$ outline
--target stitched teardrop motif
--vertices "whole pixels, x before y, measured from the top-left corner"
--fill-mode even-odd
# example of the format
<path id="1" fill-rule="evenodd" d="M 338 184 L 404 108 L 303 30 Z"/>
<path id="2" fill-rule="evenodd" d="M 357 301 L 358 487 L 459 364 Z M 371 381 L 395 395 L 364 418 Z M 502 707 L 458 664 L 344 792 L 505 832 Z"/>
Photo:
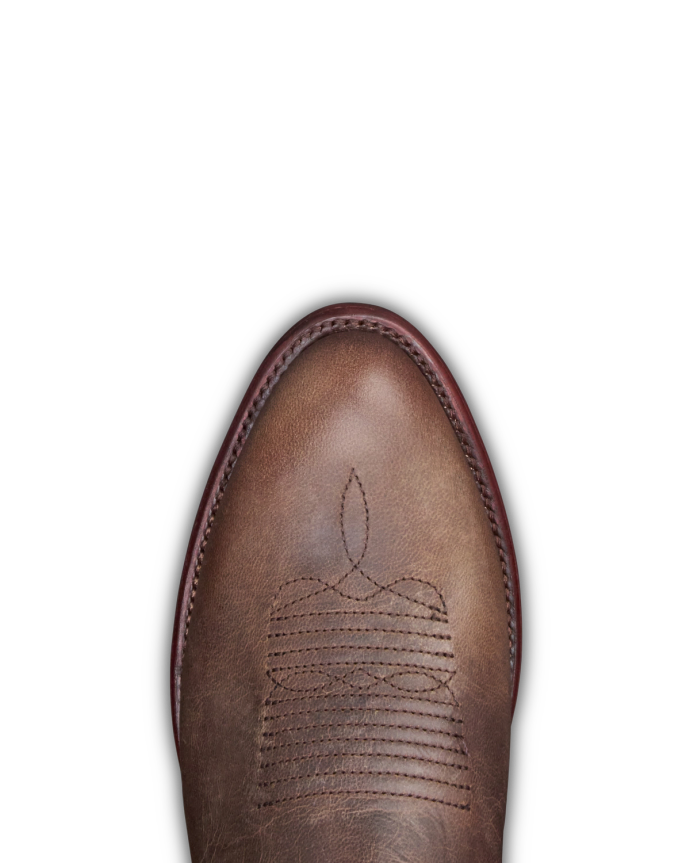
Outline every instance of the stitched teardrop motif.
<path id="1" fill-rule="evenodd" d="M 446 604 L 440 591 L 427 580 L 402 576 L 382 583 L 365 567 L 370 535 L 370 511 L 363 483 L 353 467 L 341 495 L 339 518 L 344 567 L 341 575 L 331 581 L 310 575 L 285 582 L 274 598 L 267 640 L 267 674 L 273 685 L 264 704 L 258 782 L 258 807 L 325 795 L 405 797 L 429 801 L 468 810 L 470 806 L 469 760 L 459 706 L 450 685 L 456 670 Z"/>

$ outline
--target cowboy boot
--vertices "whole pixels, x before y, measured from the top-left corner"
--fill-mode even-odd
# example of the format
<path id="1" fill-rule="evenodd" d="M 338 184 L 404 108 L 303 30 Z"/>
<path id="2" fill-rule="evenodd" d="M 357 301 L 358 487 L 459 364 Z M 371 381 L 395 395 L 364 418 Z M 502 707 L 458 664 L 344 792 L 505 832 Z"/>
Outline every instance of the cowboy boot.
<path id="1" fill-rule="evenodd" d="M 247 392 L 214 466 L 193 528 L 179 594 L 172 658 L 173 723 L 180 760 L 188 832 L 193 863 L 408 863 L 500 863 L 505 812 L 511 718 L 517 692 L 520 660 L 520 612 L 517 568 L 507 520 L 493 471 L 465 401 L 440 356 L 412 326 L 388 310 L 351 303 L 319 310 L 296 325 L 269 354 Z"/>

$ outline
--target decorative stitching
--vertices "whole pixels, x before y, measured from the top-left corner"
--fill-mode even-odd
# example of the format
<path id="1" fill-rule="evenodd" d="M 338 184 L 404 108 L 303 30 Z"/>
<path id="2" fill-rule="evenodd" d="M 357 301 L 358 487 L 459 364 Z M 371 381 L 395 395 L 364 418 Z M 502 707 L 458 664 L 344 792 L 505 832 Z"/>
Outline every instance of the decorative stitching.
<path id="1" fill-rule="evenodd" d="M 462 719 L 419 711 L 403 709 L 387 708 L 372 708 L 368 706 L 352 706 L 350 707 L 334 707 L 316 708 L 305 710 L 292 711 L 282 714 L 264 717 L 264 721 L 277 720 L 296 715 L 305 715 L 329 712 L 364 712 L 406 714 L 421 716 L 446 720 L 450 722 L 464 723 Z"/>
<path id="2" fill-rule="evenodd" d="M 340 662 L 322 662 L 284 666 L 279 666 L 271 667 L 269 671 L 280 671 L 318 667 L 339 666 L 360 666 L 362 663 L 358 661 L 344 661 Z M 408 663 L 391 663 L 375 661 L 365 661 L 367 666 L 397 667 L 419 669 L 423 670 L 427 676 L 433 677 L 431 671 L 454 674 L 444 669 L 433 668 L 423 665 Z"/>
<path id="3" fill-rule="evenodd" d="M 514 672 L 517 628 L 515 600 L 509 574 L 509 560 L 504 539 L 496 519 L 494 501 L 472 443 L 453 406 L 451 398 L 435 372 L 411 340 L 392 328 L 375 321 L 364 319 L 335 318 L 315 326 L 295 339 L 267 374 L 265 380 L 241 424 L 213 500 L 204 528 L 199 550 L 195 559 L 192 586 L 188 603 L 180 662 L 184 657 L 193 607 L 205 550 L 216 515 L 232 471 L 256 418 L 276 384 L 292 360 L 305 348 L 317 340 L 330 334 L 357 330 L 382 335 L 397 344 L 418 366 L 436 394 L 454 430 L 466 458 L 489 520 L 501 563 L 507 607 L 510 666 Z"/>
<path id="4" fill-rule="evenodd" d="M 334 610 L 336 611 L 323 610 L 276 617 L 271 618 L 272 622 L 311 617 L 317 616 L 338 615 L 377 615 L 388 616 L 398 618 L 407 618 L 431 621 L 436 622 L 443 622 L 433 617 L 428 617 L 424 615 L 417 615 L 395 612 L 389 612 L 373 610 L 372 611 L 362 610 Z"/>
<path id="5" fill-rule="evenodd" d="M 427 671 L 421 676 L 427 677 L 435 682 L 435 686 L 425 689 L 410 690 L 396 685 L 393 681 L 395 677 L 404 675 L 406 672 L 395 672 L 394 674 L 382 677 L 377 676 L 360 668 L 360 675 L 370 677 L 374 684 L 384 682 L 401 692 L 408 693 L 412 696 L 421 692 L 433 692 L 445 687 L 453 702 L 457 707 L 457 702 L 454 695 L 447 685 L 456 672 L 439 669 L 433 669 L 449 676 L 445 680 L 440 680 L 432 674 Z M 361 689 L 365 688 L 361 684 L 352 682 L 347 680 L 348 672 L 343 675 L 338 675 L 331 672 L 316 672 L 338 682 Z M 267 670 L 267 675 L 276 685 L 289 691 L 305 691 L 303 690 L 296 690 L 286 685 L 284 681 L 275 680 L 270 671 L 291 670 L 292 667 Z M 306 671 L 297 671 L 290 675 L 291 678 L 315 673 L 308 670 Z M 307 691 L 314 692 L 325 687 L 328 683 L 324 681 Z M 365 665 L 391 665 L 388 663 L 375 663 L 369 662 Z M 305 667 L 310 668 L 312 666 L 295 666 L 295 668 Z M 336 665 L 342 665 L 345 663 L 332 663 Z M 361 663 L 352 663 L 357 666 Z M 420 667 L 427 669 L 426 665 Z M 332 697 L 331 693 L 326 697 Z M 347 694 L 352 696 L 351 692 Z"/>
<path id="6" fill-rule="evenodd" d="M 415 697 L 417 692 L 412 692 L 405 695 L 397 695 L 389 693 L 372 696 L 376 698 L 397 699 L 406 700 L 439 705 L 452 706 L 447 702 L 432 699 Z M 288 702 L 302 701 L 307 700 L 311 702 L 318 697 L 311 693 L 292 698 L 274 699 L 268 699 L 263 703 L 267 706 L 279 705 Z M 351 691 L 344 693 L 332 693 L 327 696 L 320 696 L 324 698 L 353 698 Z M 371 710 L 381 709 L 372 705 Z"/>
<path id="7" fill-rule="evenodd" d="M 383 777 L 388 776 L 408 778 L 420 781 L 438 784 L 461 790 L 471 790 L 469 785 L 452 783 L 447 781 L 409 774 L 401 772 L 385 771 L 343 771 L 337 770 L 331 771 L 317 772 L 290 777 L 279 778 L 275 780 L 258 783 L 259 787 L 272 787 L 278 784 L 283 784 L 287 782 L 330 776 L 350 775 L 355 776 L 374 776 Z"/>
<path id="8" fill-rule="evenodd" d="M 329 757 L 355 758 L 360 757 L 369 758 L 373 757 L 377 759 L 382 758 L 392 758 L 398 760 L 410 760 L 433 764 L 438 766 L 451 768 L 468 771 L 469 767 L 465 765 L 450 763 L 422 757 L 418 756 L 402 755 L 386 753 L 355 753 L 344 752 L 340 753 L 335 753 Z M 310 754 L 266 763 L 259 764 L 260 769 L 267 769 L 306 760 L 315 760 L 324 756 Z M 401 745 L 414 745 L 409 743 Z M 393 741 L 397 744 L 401 741 Z M 377 739 L 377 742 L 384 742 Z"/>
<path id="9" fill-rule="evenodd" d="M 277 657 L 291 654 L 327 650 L 367 650 L 401 652 L 411 653 L 436 657 L 453 658 L 455 654 L 446 652 L 436 652 L 419 649 L 384 646 L 368 645 L 328 645 L 324 646 L 304 647 L 289 649 L 284 651 L 268 652 L 267 657 Z"/>
<path id="10" fill-rule="evenodd" d="M 377 585 L 402 598 L 420 605 L 424 606 L 433 612 L 440 614 L 447 615 L 445 600 L 439 595 L 443 607 L 439 608 L 428 604 L 420 600 L 415 599 L 397 591 L 392 590 L 393 585 L 406 582 L 415 582 L 426 585 L 433 588 L 431 583 L 415 577 L 403 577 L 383 586 Z M 369 576 L 366 577 L 373 581 Z"/>
<path id="11" fill-rule="evenodd" d="M 331 590 L 337 593 L 344 598 L 359 602 L 366 602 L 377 597 L 383 592 L 387 591 L 408 601 L 424 607 L 437 614 L 447 615 L 445 601 L 440 597 L 443 603 L 443 608 L 436 607 L 417 599 L 408 596 L 392 589 L 393 585 L 411 581 L 420 583 L 433 588 L 431 583 L 415 577 L 406 577 L 395 580 L 389 584 L 381 585 L 370 576 L 366 575 L 359 567 L 355 567 L 333 584 L 330 584 L 315 576 L 305 576 L 290 580 L 281 586 L 281 591 L 286 587 L 301 581 L 315 581 L 325 586 L 320 590 L 315 590 L 313 593 L 301 596 L 275 608 L 281 610 L 307 600 Z M 356 597 L 339 590 L 338 586 L 348 575 L 352 574 L 355 570 L 360 572 L 370 582 L 379 589 L 364 597 Z M 282 618 L 272 618 L 273 621 Z"/>
<path id="12" fill-rule="evenodd" d="M 368 727 L 374 727 L 401 730 L 413 730 L 450 737 L 463 740 L 465 736 L 461 733 L 427 728 L 423 726 L 413 726 L 397 724 L 357 722 L 346 722 L 344 723 L 324 723 L 278 729 L 274 731 L 266 731 L 262 732 L 262 737 L 274 737 L 278 735 L 296 731 L 303 731 L 321 728 Z"/>
<path id="13" fill-rule="evenodd" d="M 264 704 L 261 752 L 293 744 L 294 757 L 270 761 L 260 760 L 259 769 L 265 778 L 257 782 L 257 789 L 272 789 L 286 782 L 298 783 L 321 776 L 326 791 L 331 783 L 327 777 L 347 776 L 404 777 L 469 792 L 471 787 L 462 783 L 461 771 L 470 767 L 456 763 L 458 758 L 468 759 L 457 701 L 449 685 L 455 671 L 450 661 L 454 659 L 444 596 L 431 582 L 415 577 L 402 577 L 383 585 L 361 567 L 370 539 L 370 508 L 361 478 L 352 467 L 340 498 L 339 517 L 341 540 L 349 568 L 334 581 L 311 576 L 292 579 L 281 586 L 274 597 L 271 625 L 281 610 L 331 592 L 329 602 L 339 606 L 352 599 L 368 603 L 383 594 L 397 615 L 422 606 L 432 614 L 411 615 L 426 620 L 432 632 L 370 625 L 370 618 L 365 626 L 333 626 L 269 632 L 267 638 L 276 649 L 267 651 L 268 663 L 289 662 L 268 667 L 267 674 L 276 685 Z M 336 770 L 330 761 L 348 756 L 332 749 L 335 729 L 353 729 L 344 740 L 351 750 L 368 728 L 385 729 L 378 743 L 411 746 L 423 745 L 400 736 L 399 731 L 421 732 L 433 740 L 453 740 L 453 763 L 393 753 L 383 754 L 397 770 Z M 359 493 L 364 528 L 354 541 L 364 540 L 357 555 L 348 535 L 351 520 L 346 523 L 345 511 L 354 489 Z M 314 757 L 305 741 L 292 741 L 289 736 L 311 734 L 316 729 L 328 729 L 329 752 Z M 376 693 L 363 704 L 356 703 L 357 693 L 366 690 L 368 696 L 383 685 L 403 693 L 395 697 L 386 692 L 382 697 L 404 699 L 403 705 L 371 703 L 380 697 Z M 288 710 L 280 692 L 306 689 L 311 691 L 312 702 L 302 708 Z M 312 762 L 318 759 L 318 771 L 287 777 L 275 772 L 276 767 L 297 762 Z M 445 778 L 406 773 L 405 767 L 412 761 L 444 767 Z M 350 703 L 331 704 L 341 687 L 346 687 Z M 420 691 L 443 691 L 443 700 L 418 697 Z M 357 644 L 358 633 L 373 635 L 379 643 Z M 370 759 L 361 766 L 367 767 L 378 752 L 357 752 L 351 757 Z M 432 647 L 429 637 L 445 641 L 441 650 L 424 649 L 419 643 Z M 395 662 L 385 658 L 391 653 L 407 655 L 401 659 L 415 660 Z M 425 593 L 408 589 L 412 581 L 424 586 Z M 321 644 L 303 643 L 311 635 L 320 636 Z M 345 580 L 357 573 L 358 584 L 354 588 Z M 260 803 L 274 796 L 272 791 L 260 794 Z M 367 581 L 375 588 L 365 596 L 351 595 L 367 592 Z M 393 587 L 406 584 L 410 595 Z M 342 658 L 325 661 L 336 650 Z M 419 723 L 419 718 L 430 720 L 430 727 Z M 280 726 L 291 719 L 301 724 Z M 409 716 L 419 724 L 404 724 Z M 438 703 L 441 711 L 426 707 Z M 391 636 L 406 636 L 405 641 Z M 415 700 L 420 707 L 409 706 Z"/>
<path id="14" fill-rule="evenodd" d="M 353 467 L 341 496 L 340 515 L 340 529 L 342 541 L 348 558 L 353 567 L 353 572 L 358 567 L 365 555 L 367 549 L 369 538 L 369 510 L 366 498 L 362 484 Z M 350 554 L 345 534 L 344 525 L 344 510 L 347 493 L 352 483 L 353 479 L 357 481 L 362 499 L 365 513 L 365 537 L 362 552 L 357 561 L 355 562 Z"/>
<path id="15" fill-rule="evenodd" d="M 432 638 L 451 641 L 451 636 L 447 635 L 406 630 L 378 628 L 362 628 L 340 627 L 338 628 L 329 628 L 306 630 L 302 630 L 287 632 L 269 633 L 268 638 L 286 637 L 289 636 L 318 634 L 336 632 L 375 633 L 385 633 L 409 635 L 414 635 L 427 638 Z"/>
<path id="16" fill-rule="evenodd" d="M 467 755 L 466 746 L 462 743 L 463 749 L 458 749 L 452 746 L 446 746 L 436 743 L 425 743 L 397 738 L 375 737 L 376 738 L 363 737 L 353 738 L 349 736 L 343 737 L 326 736 L 305 741 L 290 741 L 261 747 L 259 752 L 263 753 L 280 749 L 304 745 L 309 746 L 320 743 L 337 743 L 341 742 L 354 743 L 353 742 L 403 744 L 432 749 L 437 749 L 459 755 Z M 372 726 L 374 727 L 387 728 L 394 727 L 388 725 Z"/>
<path id="17" fill-rule="evenodd" d="M 470 811 L 470 805 L 454 803 L 444 800 L 419 795 L 377 791 L 367 791 L 356 789 L 349 791 L 340 789 L 331 791 L 319 791 L 312 793 L 293 796 L 265 802 L 258 804 L 258 808 L 262 808 L 282 803 L 321 796 L 329 796 L 344 795 L 351 796 L 355 795 L 362 796 L 366 796 L 370 795 L 408 798 L 443 804 L 466 811 Z"/>
<path id="18" fill-rule="evenodd" d="M 439 682 L 439 686 L 432 689 L 418 690 L 410 690 L 400 686 L 393 682 L 396 676 L 400 676 L 398 673 L 385 678 L 385 682 L 400 692 L 407 693 L 411 695 L 419 693 L 439 691 L 440 689 L 444 689 L 451 699 L 452 703 L 455 707 L 459 707 L 456 697 L 448 685 L 450 681 L 455 674 L 453 670 L 446 681 L 440 681 L 431 674 L 427 674 L 428 677 Z M 437 703 L 430 700 L 429 703 Z M 396 697 L 392 695 L 389 697 Z"/>

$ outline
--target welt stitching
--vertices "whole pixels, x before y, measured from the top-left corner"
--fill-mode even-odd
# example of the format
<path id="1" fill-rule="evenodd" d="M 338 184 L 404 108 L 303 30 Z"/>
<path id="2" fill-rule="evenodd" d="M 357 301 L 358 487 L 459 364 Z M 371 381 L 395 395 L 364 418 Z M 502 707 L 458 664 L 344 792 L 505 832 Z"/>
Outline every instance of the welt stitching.
<path id="1" fill-rule="evenodd" d="M 331 712 L 368 712 L 402 714 L 407 714 L 439 719 L 445 720 L 449 722 L 463 722 L 463 720 L 448 716 L 430 713 L 423 711 L 389 708 L 374 708 L 367 706 L 354 706 L 350 707 L 344 707 L 316 708 L 305 710 L 291 711 L 287 713 L 265 717 L 265 721 L 282 719 L 290 716 L 303 715 Z"/>
<path id="2" fill-rule="evenodd" d="M 268 373 L 265 380 L 240 427 L 211 506 L 204 528 L 194 567 L 194 573 L 186 617 L 182 648 L 182 659 L 186 648 L 192 611 L 205 551 L 218 508 L 233 469 L 255 420 L 270 393 L 290 363 L 306 346 L 325 335 L 357 329 L 382 335 L 397 344 L 418 366 L 433 389 L 452 425 L 468 463 L 486 511 L 497 548 L 502 569 L 507 608 L 510 664 L 514 670 L 516 643 L 516 620 L 515 603 L 512 586 L 509 578 L 508 557 L 505 547 L 505 542 L 496 519 L 493 497 L 488 487 L 471 441 L 452 404 L 451 399 L 436 373 L 432 371 L 429 363 L 413 345 L 412 340 L 403 336 L 394 329 L 373 321 L 352 319 L 332 319 L 314 327 L 298 337 L 291 343 Z"/>
<path id="3" fill-rule="evenodd" d="M 268 652 L 267 657 L 276 657 L 299 653 L 306 653 L 312 651 L 337 650 L 367 650 L 382 651 L 401 652 L 432 656 L 433 657 L 454 658 L 454 653 L 428 651 L 420 649 L 394 647 L 390 646 L 362 645 L 349 645 L 331 645 L 293 648 L 282 651 Z"/>
<path id="4" fill-rule="evenodd" d="M 333 771 L 315 772 L 297 776 L 280 778 L 275 780 L 257 783 L 259 787 L 272 787 L 279 784 L 283 784 L 287 782 L 324 777 L 345 775 L 356 776 L 373 776 L 384 777 L 388 776 L 408 778 L 441 785 L 460 790 L 471 790 L 469 785 L 455 783 L 443 780 L 430 778 L 401 772 L 385 771 L 346 771 L 337 770 Z"/>
<path id="5" fill-rule="evenodd" d="M 413 746 L 440 750 L 464 756 L 468 754 L 466 748 L 460 750 L 454 746 L 446 746 L 436 743 L 424 743 L 397 738 L 377 737 L 373 738 L 365 737 L 352 738 L 348 736 L 344 737 L 328 736 L 302 741 L 292 741 L 260 747 L 260 753 L 274 751 L 278 749 L 312 745 L 320 743 L 336 743 L 343 742 L 350 743 L 354 742 L 404 744 Z M 394 726 L 382 725 L 374 727 L 389 728 Z"/>
<path id="6" fill-rule="evenodd" d="M 422 762 L 452 769 L 468 771 L 469 767 L 465 765 L 450 763 L 418 756 L 401 755 L 389 753 L 362 753 L 339 752 L 326 755 L 316 755 L 312 754 L 300 756 L 295 756 L 291 758 L 260 764 L 260 769 L 266 769 L 291 764 L 299 761 L 341 757 L 346 758 L 387 758 L 399 760 L 409 760 Z"/>
<path id="7" fill-rule="evenodd" d="M 420 795 L 378 791 L 368 791 L 356 789 L 350 791 L 346 790 L 322 791 L 292 796 L 257 804 L 261 808 L 282 803 L 321 796 L 348 795 L 346 796 L 360 795 L 365 796 L 369 795 L 408 798 L 443 804 L 466 811 L 470 811 L 470 805 L 454 803 L 444 800 Z"/>
<path id="8" fill-rule="evenodd" d="M 273 737 L 290 732 L 311 730 L 320 728 L 369 727 L 373 727 L 402 730 L 414 730 L 464 740 L 464 735 L 458 732 L 454 732 L 432 729 L 422 726 L 381 723 L 353 722 L 346 722 L 342 723 L 324 723 L 292 727 L 281 729 L 274 731 L 266 731 L 262 732 L 262 737 Z"/>
<path id="9" fill-rule="evenodd" d="M 370 633 L 376 634 L 383 633 L 413 635 L 428 638 L 432 638 L 451 641 L 451 636 L 447 635 L 406 630 L 379 628 L 365 628 L 339 627 L 337 628 L 326 628 L 273 633 L 269 633 L 268 638 L 272 638 L 285 637 L 297 635 L 306 635 L 339 632 Z"/>

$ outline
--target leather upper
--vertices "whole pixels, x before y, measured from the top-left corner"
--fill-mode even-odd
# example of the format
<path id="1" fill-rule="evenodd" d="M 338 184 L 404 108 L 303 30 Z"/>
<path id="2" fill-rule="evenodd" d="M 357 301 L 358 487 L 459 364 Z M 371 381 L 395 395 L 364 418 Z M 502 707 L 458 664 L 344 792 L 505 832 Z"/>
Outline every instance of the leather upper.
<path id="1" fill-rule="evenodd" d="M 264 403 L 232 471 L 207 535 L 190 613 L 180 683 L 180 754 L 186 815 L 193 863 L 244 861 L 323 863 L 415 861 L 493 863 L 500 861 L 508 769 L 511 710 L 511 674 L 505 586 L 497 544 L 478 489 L 458 438 L 436 394 L 416 364 L 395 343 L 372 332 L 339 332 L 311 344 L 291 363 Z"/>

